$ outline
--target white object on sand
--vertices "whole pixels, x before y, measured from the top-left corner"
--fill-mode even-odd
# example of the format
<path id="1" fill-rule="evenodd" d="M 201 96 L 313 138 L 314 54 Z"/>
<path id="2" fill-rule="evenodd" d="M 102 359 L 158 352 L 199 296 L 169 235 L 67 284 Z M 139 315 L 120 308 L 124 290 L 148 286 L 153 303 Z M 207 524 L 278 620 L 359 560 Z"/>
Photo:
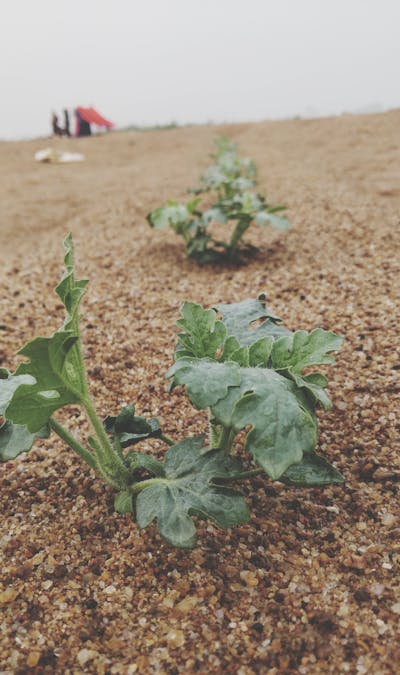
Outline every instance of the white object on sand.
<path id="1" fill-rule="evenodd" d="M 50 147 L 45 149 L 37 151 L 34 156 L 35 160 L 39 162 L 52 163 L 58 163 L 79 162 L 85 159 L 84 155 L 80 153 L 64 152 Z"/>

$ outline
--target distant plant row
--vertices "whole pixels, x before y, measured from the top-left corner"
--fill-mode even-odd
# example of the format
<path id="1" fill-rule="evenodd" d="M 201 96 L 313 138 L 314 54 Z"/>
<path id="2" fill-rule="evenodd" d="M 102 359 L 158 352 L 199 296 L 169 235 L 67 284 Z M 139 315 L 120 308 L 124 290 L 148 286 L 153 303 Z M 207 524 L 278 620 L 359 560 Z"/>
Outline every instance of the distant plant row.
<path id="1" fill-rule="evenodd" d="M 170 200 L 163 206 L 152 211 L 147 217 L 149 224 L 157 230 L 169 226 L 184 240 L 188 257 L 194 259 L 200 264 L 219 262 L 237 263 L 243 260 L 244 256 L 254 254 L 258 248 L 243 241 L 244 234 L 253 223 L 262 226 L 267 224 L 280 230 L 286 230 L 290 227 L 289 219 L 279 214 L 287 208 L 281 205 L 272 206 L 268 204 L 265 197 L 256 191 L 256 167 L 252 160 L 238 157 L 236 146 L 228 139 L 223 137 L 216 141 L 216 152 L 212 155 L 214 162 L 200 178 L 200 186 L 189 191 L 197 196 L 185 203 Z M 213 237 L 212 228 L 222 224 L 230 227 L 230 237 L 226 240 Z"/>

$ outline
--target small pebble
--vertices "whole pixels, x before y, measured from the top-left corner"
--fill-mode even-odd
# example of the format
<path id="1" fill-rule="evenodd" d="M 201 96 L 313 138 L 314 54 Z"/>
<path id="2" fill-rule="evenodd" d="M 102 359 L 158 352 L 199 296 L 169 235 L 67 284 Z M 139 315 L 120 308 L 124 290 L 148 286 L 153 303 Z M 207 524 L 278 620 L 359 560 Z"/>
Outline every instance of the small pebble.
<path id="1" fill-rule="evenodd" d="M 185 642 L 185 639 L 183 631 L 178 629 L 173 629 L 168 632 L 166 637 L 168 645 L 175 648 L 182 647 Z"/>
<path id="2" fill-rule="evenodd" d="M 35 667 L 38 664 L 41 654 L 39 651 L 33 651 L 28 654 L 26 661 L 26 665 L 31 668 Z"/>

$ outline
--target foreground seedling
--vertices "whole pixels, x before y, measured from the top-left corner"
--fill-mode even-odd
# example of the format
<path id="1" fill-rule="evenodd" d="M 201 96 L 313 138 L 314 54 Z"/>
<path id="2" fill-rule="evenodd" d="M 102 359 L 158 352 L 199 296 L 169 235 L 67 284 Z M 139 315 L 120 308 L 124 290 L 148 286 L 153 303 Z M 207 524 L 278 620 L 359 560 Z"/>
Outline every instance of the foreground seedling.
<path id="1" fill-rule="evenodd" d="M 278 214 L 287 208 L 283 206 L 270 206 L 262 195 L 254 191 L 256 184 L 256 168 L 252 160 L 239 158 L 235 146 L 227 139 L 222 138 L 217 141 L 217 150 L 213 156 L 215 163 L 209 167 L 200 180 L 200 186 L 191 191 L 200 196 L 185 203 L 169 201 L 163 206 L 152 211 L 147 217 L 149 224 L 157 230 L 170 226 L 174 232 L 183 238 L 186 246 L 187 255 L 201 264 L 213 262 L 224 262 L 237 263 L 242 261 L 244 256 L 252 254 L 257 251 L 257 247 L 244 242 L 243 237 L 253 222 L 259 226 L 269 225 L 283 231 L 289 228 L 289 219 Z M 221 224 L 230 228 L 231 232 L 228 241 L 214 238 L 209 229 L 216 224 Z M 214 201 L 211 207 L 201 206 L 204 196 L 207 203 L 210 199 L 209 194 L 214 195 Z"/>
<path id="2" fill-rule="evenodd" d="M 208 442 L 200 435 L 175 443 L 163 434 L 157 419 L 137 416 L 133 405 L 125 406 L 117 415 L 99 419 L 90 395 L 83 359 L 79 327 L 79 306 L 87 285 L 87 280 L 75 280 L 72 239 L 69 234 L 64 243 L 66 272 L 56 291 L 66 309 L 66 318 L 63 327 L 48 338 L 36 337 L 18 352 L 27 359 L 12 373 L 0 368 L 0 460 L 11 461 L 54 432 L 115 490 L 115 508 L 119 513 L 134 512 L 139 527 L 144 528 L 156 519 L 161 534 L 171 545 L 190 548 L 197 542 L 193 515 L 212 519 L 219 527 L 228 528 L 249 519 L 248 508 L 241 494 L 226 484 L 261 473 L 291 485 L 318 486 L 344 481 L 339 473 L 324 459 L 315 453 L 317 434 L 316 405 L 330 407 L 325 377 L 319 373 L 303 374 L 306 367 L 333 362 L 330 353 L 340 348 L 341 338 L 325 330 L 291 332 L 265 307 L 265 297 L 206 309 L 194 303 L 184 303 L 178 325 L 180 329 L 174 364 L 167 374 L 172 386 L 184 385 L 191 401 L 199 409 L 207 408 L 209 412 Z M 72 404 L 84 410 L 93 430 L 84 445 L 58 417 L 59 410 Z M 149 455 L 132 449 L 138 442 L 155 438 L 170 446 L 162 462 Z M 236 434 L 247 430 L 245 447 L 257 467 L 244 469 L 238 459 L 231 455 Z"/>

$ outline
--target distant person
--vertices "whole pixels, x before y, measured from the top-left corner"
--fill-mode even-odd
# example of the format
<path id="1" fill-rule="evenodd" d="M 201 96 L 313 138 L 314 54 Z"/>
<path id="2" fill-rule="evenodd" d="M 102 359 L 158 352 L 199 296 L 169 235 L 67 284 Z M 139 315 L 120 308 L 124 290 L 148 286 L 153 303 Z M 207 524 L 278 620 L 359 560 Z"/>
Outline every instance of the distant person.
<path id="1" fill-rule="evenodd" d="M 70 123 L 69 114 L 67 109 L 64 109 L 63 113 L 64 115 L 64 133 L 67 137 L 71 137 L 70 127 Z"/>
<path id="2" fill-rule="evenodd" d="M 58 120 L 58 116 L 53 111 L 52 118 L 52 127 L 53 135 L 58 136 L 62 136 L 63 134 L 63 130 L 59 125 Z"/>
<path id="3" fill-rule="evenodd" d="M 91 130 L 90 123 L 84 119 L 78 110 L 75 110 L 76 122 L 76 136 L 78 137 L 91 136 Z"/>

